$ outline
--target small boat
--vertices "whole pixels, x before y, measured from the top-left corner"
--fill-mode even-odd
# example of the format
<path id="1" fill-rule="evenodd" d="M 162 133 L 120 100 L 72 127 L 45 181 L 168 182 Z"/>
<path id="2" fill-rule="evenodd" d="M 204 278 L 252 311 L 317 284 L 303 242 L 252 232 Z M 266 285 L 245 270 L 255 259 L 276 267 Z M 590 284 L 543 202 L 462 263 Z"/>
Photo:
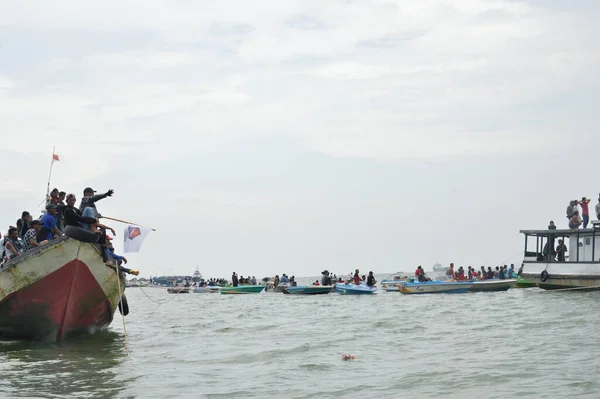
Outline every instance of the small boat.
<path id="1" fill-rule="evenodd" d="M 470 292 L 482 292 L 501 291 L 505 291 L 515 286 L 517 280 L 513 279 L 494 279 L 491 280 L 474 281 L 472 286 L 469 289 Z"/>
<path id="2" fill-rule="evenodd" d="M 266 287 L 262 285 L 245 285 L 243 286 L 239 286 L 235 287 L 231 286 L 229 287 L 221 288 L 220 293 L 223 294 L 247 294 L 260 293 Z"/>
<path id="3" fill-rule="evenodd" d="M 352 284 L 336 283 L 334 287 L 335 292 L 344 295 L 357 295 L 374 294 L 376 290 L 376 287 L 370 287 L 366 285 L 358 285 Z"/>
<path id="4" fill-rule="evenodd" d="M 307 295 L 312 295 L 327 294 L 332 291 L 333 286 L 292 286 L 283 291 L 284 294 Z"/>
<path id="5" fill-rule="evenodd" d="M 204 286 L 200 287 L 195 287 L 193 291 L 195 293 L 218 293 L 221 289 L 221 287 L 217 286 Z"/>
<path id="6" fill-rule="evenodd" d="M 439 293 L 462 293 L 467 292 L 473 286 L 473 282 L 461 282 L 447 281 L 433 280 L 435 281 L 406 283 L 400 286 L 400 292 L 404 294 L 416 294 Z"/>
<path id="7" fill-rule="evenodd" d="M 277 286 L 273 286 L 273 288 L 272 292 L 278 293 L 282 293 L 287 289 L 293 285 L 289 282 L 280 282 Z"/>
<path id="8" fill-rule="evenodd" d="M 393 275 L 391 279 L 389 278 L 385 279 L 380 282 L 382 289 L 389 291 L 388 288 L 394 288 L 390 291 L 399 291 L 398 288 L 402 283 L 408 281 L 409 277 L 404 273 L 398 272 Z"/>
<path id="9" fill-rule="evenodd" d="M 167 292 L 173 294 L 184 294 L 192 292 L 190 287 L 186 287 L 176 286 L 175 287 L 171 287 L 167 288 Z"/>
<path id="10" fill-rule="evenodd" d="M 527 288 L 536 287 L 537 285 L 534 279 L 526 279 L 520 276 L 518 276 L 516 280 L 515 288 Z"/>

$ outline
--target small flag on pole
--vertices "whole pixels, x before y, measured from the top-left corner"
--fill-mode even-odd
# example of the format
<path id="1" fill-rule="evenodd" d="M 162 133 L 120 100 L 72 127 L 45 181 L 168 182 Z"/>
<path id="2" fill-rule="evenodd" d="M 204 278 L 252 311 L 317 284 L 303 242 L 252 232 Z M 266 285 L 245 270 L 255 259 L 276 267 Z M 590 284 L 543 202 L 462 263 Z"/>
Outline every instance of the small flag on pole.
<path id="1" fill-rule="evenodd" d="M 53 162 L 55 161 L 59 161 L 59 157 L 58 155 L 53 153 L 52 160 L 53 158 Z"/>
<path id="2" fill-rule="evenodd" d="M 124 237 L 124 252 L 127 253 L 135 252 L 139 252 L 142 244 L 145 239 L 152 230 L 149 228 L 131 225 L 129 225 L 125 228 Z"/>

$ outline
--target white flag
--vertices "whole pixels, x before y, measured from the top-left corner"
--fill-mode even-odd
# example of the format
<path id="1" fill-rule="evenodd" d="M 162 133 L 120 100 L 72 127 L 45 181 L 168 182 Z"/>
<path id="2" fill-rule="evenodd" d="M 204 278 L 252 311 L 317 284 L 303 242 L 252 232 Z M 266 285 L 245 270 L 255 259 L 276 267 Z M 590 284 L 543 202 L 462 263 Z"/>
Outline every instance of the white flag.
<path id="1" fill-rule="evenodd" d="M 145 239 L 152 230 L 149 228 L 131 225 L 129 225 L 125 228 L 124 237 L 124 253 L 139 252 L 142 244 Z"/>

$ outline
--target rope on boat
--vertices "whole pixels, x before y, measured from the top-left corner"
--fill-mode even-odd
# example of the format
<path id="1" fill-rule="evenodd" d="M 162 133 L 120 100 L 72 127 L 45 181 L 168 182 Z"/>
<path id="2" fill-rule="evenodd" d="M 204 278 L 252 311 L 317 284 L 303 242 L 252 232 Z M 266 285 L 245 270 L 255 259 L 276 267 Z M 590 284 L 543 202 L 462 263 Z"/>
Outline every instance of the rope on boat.
<path id="1" fill-rule="evenodd" d="M 505 264 L 511 261 L 517 257 L 524 253 L 524 251 L 520 251 L 519 253 L 509 259 L 499 263 L 500 264 Z"/>
<path id="2" fill-rule="evenodd" d="M 160 304 L 165 304 L 171 301 L 177 297 L 176 295 L 172 295 L 174 296 L 170 299 L 165 301 L 157 301 L 150 297 L 142 288 L 142 287 L 139 286 L 135 288 L 139 288 L 144 294 L 148 299 L 157 304 L 162 305 Z"/>
<path id="3" fill-rule="evenodd" d="M 119 269 L 117 264 L 115 262 L 115 268 L 117 279 L 118 290 L 120 298 L 119 302 L 117 306 L 121 306 L 120 312 L 122 316 L 123 325 L 124 329 L 125 347 L 126 352 L 129 357 L 130 354 L 128 346 L 128 340 L 124 313 L 123 302 L 123 294 L 120 289 L 120 274 Z"/>

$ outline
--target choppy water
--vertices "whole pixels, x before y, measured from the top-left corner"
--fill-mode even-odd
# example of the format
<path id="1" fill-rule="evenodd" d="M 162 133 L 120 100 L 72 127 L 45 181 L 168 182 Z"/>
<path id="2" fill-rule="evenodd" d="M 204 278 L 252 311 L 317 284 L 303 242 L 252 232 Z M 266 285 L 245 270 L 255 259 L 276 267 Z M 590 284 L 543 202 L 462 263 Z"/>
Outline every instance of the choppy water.
<path id="1" fill-rule="evenodd" d="M 123 326 L 119 314 L 109 331 L 60 344 L 4 343 L 0 346 L 0 397 L 193 398 L 334 398 L 409 397 L 430 398 L 587 397 L 600 397 L 599 292 L 548 292 L 537 289 L 512 290 L 498 293 L 411 296 L 382 292 L 372 296 L 342 296 L 334 294 L 311 297 L 266 293 L 256 295 L 228 296 L 213 294 L 168 295 L 165 289 L 146 288 L 145 292 L 157 301 L 170 301 L 159 305 L 152 302 L 136 287 L 127 290 L 131 314 L 126 318 L 130 356 L 125 354 Z M 355 354 L 355 361 L 341 361 L 342 351 Z"/>

